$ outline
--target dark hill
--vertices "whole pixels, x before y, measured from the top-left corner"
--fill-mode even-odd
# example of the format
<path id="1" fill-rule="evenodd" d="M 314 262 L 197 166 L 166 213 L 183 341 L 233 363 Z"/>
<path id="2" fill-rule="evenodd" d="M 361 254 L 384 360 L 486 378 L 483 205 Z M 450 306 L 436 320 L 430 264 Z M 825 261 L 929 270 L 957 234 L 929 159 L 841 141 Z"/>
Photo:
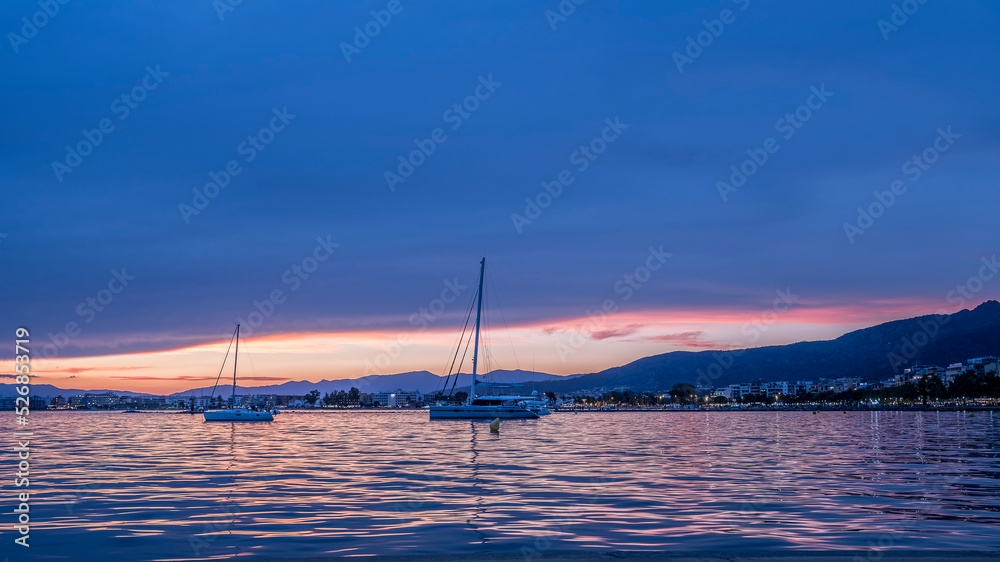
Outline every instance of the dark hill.
<path id="1" fill-rule="evenodd" d="M 720 386 L 756 380 L 808 380 L 854 376 L 867 380 L 882 380 L 891 377 L 909 364 L 926 364 L 942 366 L 972 358 L 1000 354 L 1000 301 L 987 301 L 973 310 L 963 310 L 950 315 L 930 315 L 895 321 L 851 332 L 833 340 L 808 342 L 732 351 L 674 352 L 644 358 L 622 366 L 568 380 L 538 385 L 542 389 L 568 393 L 577 390 L 608 390 L 625 387 L 638 391 L 662 391 L 681 381 L 706 386 Z"/>

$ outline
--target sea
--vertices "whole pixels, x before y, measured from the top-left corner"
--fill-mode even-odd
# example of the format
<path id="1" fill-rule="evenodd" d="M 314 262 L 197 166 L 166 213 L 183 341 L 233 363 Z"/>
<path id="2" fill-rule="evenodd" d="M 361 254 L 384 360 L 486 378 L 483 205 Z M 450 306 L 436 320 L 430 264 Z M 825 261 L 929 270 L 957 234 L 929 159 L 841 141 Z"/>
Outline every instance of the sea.
<path id="1" fill-rule="evenodd" d="M 534 420 L 504 420 L 497 434 L 484 421 L 429 421 L 427 411 L 285 411 L 270 423 L 205 423 L 200 413 L 32 412 L 28 426 L 14 426 L 14 414 L 0 416 L 3 439 L 3 556 L 19 559 L 211 560 L 239 556 L 285 557 L 448 554 L 499 552 L 531 557 L 553 551 L 638 551 L 1000 550 L 1000 413 L 955 411 L 929 412 L 560 412 Z M 29 484 L 16 488 L 15 431 L 30 431 Z M 29 492 L 28 548 L 14 544 L 21 492 Z"/>

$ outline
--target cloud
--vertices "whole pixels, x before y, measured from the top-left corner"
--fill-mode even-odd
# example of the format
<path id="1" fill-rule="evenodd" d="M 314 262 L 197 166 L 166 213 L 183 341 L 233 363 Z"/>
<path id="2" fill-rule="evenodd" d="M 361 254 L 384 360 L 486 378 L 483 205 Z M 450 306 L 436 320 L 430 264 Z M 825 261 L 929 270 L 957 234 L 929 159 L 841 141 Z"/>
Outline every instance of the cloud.
<path id="1" fill-rule="evenodd" d="M 645 326 L 644 324 L 629 324 L 622 327 L 592 331 L 589 334 L 592 339 L 597 340 L 602 340 L 611 338 L 627 336 L 636 333 L 641 328 Z"/>
<path id="2" fill-rule="evenodd" d="M 727 347 L 727 346 L 704 339 L 707 334 L 703 331 L 689 331 L 671 334 L 664 334 L 642 338 L 640 341 L 657 341 L 675 343 L 683 346 L 707 349 L 719 349 Z"/>
<path id="3" fill-rule="evenodd" d="M 95 367 L 86 367 L 88 368 L 77 367 L 57 369 L 45 369 L 41 372 L 52 373 L 68 373 L 77 374 L 88 371 L 125 371 L 151 368 L 148 366 L 135 366 L 133 367 L 103 367 L 99 368 Z"/>
<path id="4" fill-rule="evenodd" d="M 0 380 L 15 380 L 18 375 L 12 374 L 0 374 Z M 47 378 L 40 375 L 35 372 L 34 371 L 31 375 L 32 380 L 40 378 Z"/>

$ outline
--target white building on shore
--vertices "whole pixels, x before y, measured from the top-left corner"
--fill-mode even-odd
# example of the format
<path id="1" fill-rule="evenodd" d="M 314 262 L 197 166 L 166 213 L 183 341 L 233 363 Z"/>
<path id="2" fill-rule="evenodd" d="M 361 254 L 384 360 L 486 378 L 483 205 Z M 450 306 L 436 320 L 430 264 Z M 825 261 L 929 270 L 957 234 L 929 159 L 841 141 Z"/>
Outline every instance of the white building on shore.
<path id="1" fill-rule="evenodd" d="M 378 404 L 392 408 L 419 404 L 423 403 L 423 395 L 419 390 L 407 391 L 398 389 L 394 391 L 378 392 L 372 394 L 372 399 L 373 403 L 377 402 Z"/>

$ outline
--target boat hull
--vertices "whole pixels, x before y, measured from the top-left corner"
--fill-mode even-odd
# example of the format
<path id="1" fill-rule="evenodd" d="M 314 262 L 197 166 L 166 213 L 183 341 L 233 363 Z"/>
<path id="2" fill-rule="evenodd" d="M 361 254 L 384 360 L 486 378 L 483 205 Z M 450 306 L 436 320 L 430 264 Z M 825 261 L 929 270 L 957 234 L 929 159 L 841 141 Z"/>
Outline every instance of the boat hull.
<path id="1" fill-rule="evenodd" d="M 258 411 L 239 409 L 234 410 L 224 410 L 208 411 L 204 412 L 205 421 L 234 422 L 244 422 L 273 421 L 273 413 L 266 411 Z"/>
<path id="2" fill-rule="evenodd" d="M 479 406 L 461 405 L 459 406 L 432 406 L 428 407 L 431 420 L 442 419 L 528 419 L 537 419 L 539 414 L 520 407 L 499 405 L 495 406 Z"/>

